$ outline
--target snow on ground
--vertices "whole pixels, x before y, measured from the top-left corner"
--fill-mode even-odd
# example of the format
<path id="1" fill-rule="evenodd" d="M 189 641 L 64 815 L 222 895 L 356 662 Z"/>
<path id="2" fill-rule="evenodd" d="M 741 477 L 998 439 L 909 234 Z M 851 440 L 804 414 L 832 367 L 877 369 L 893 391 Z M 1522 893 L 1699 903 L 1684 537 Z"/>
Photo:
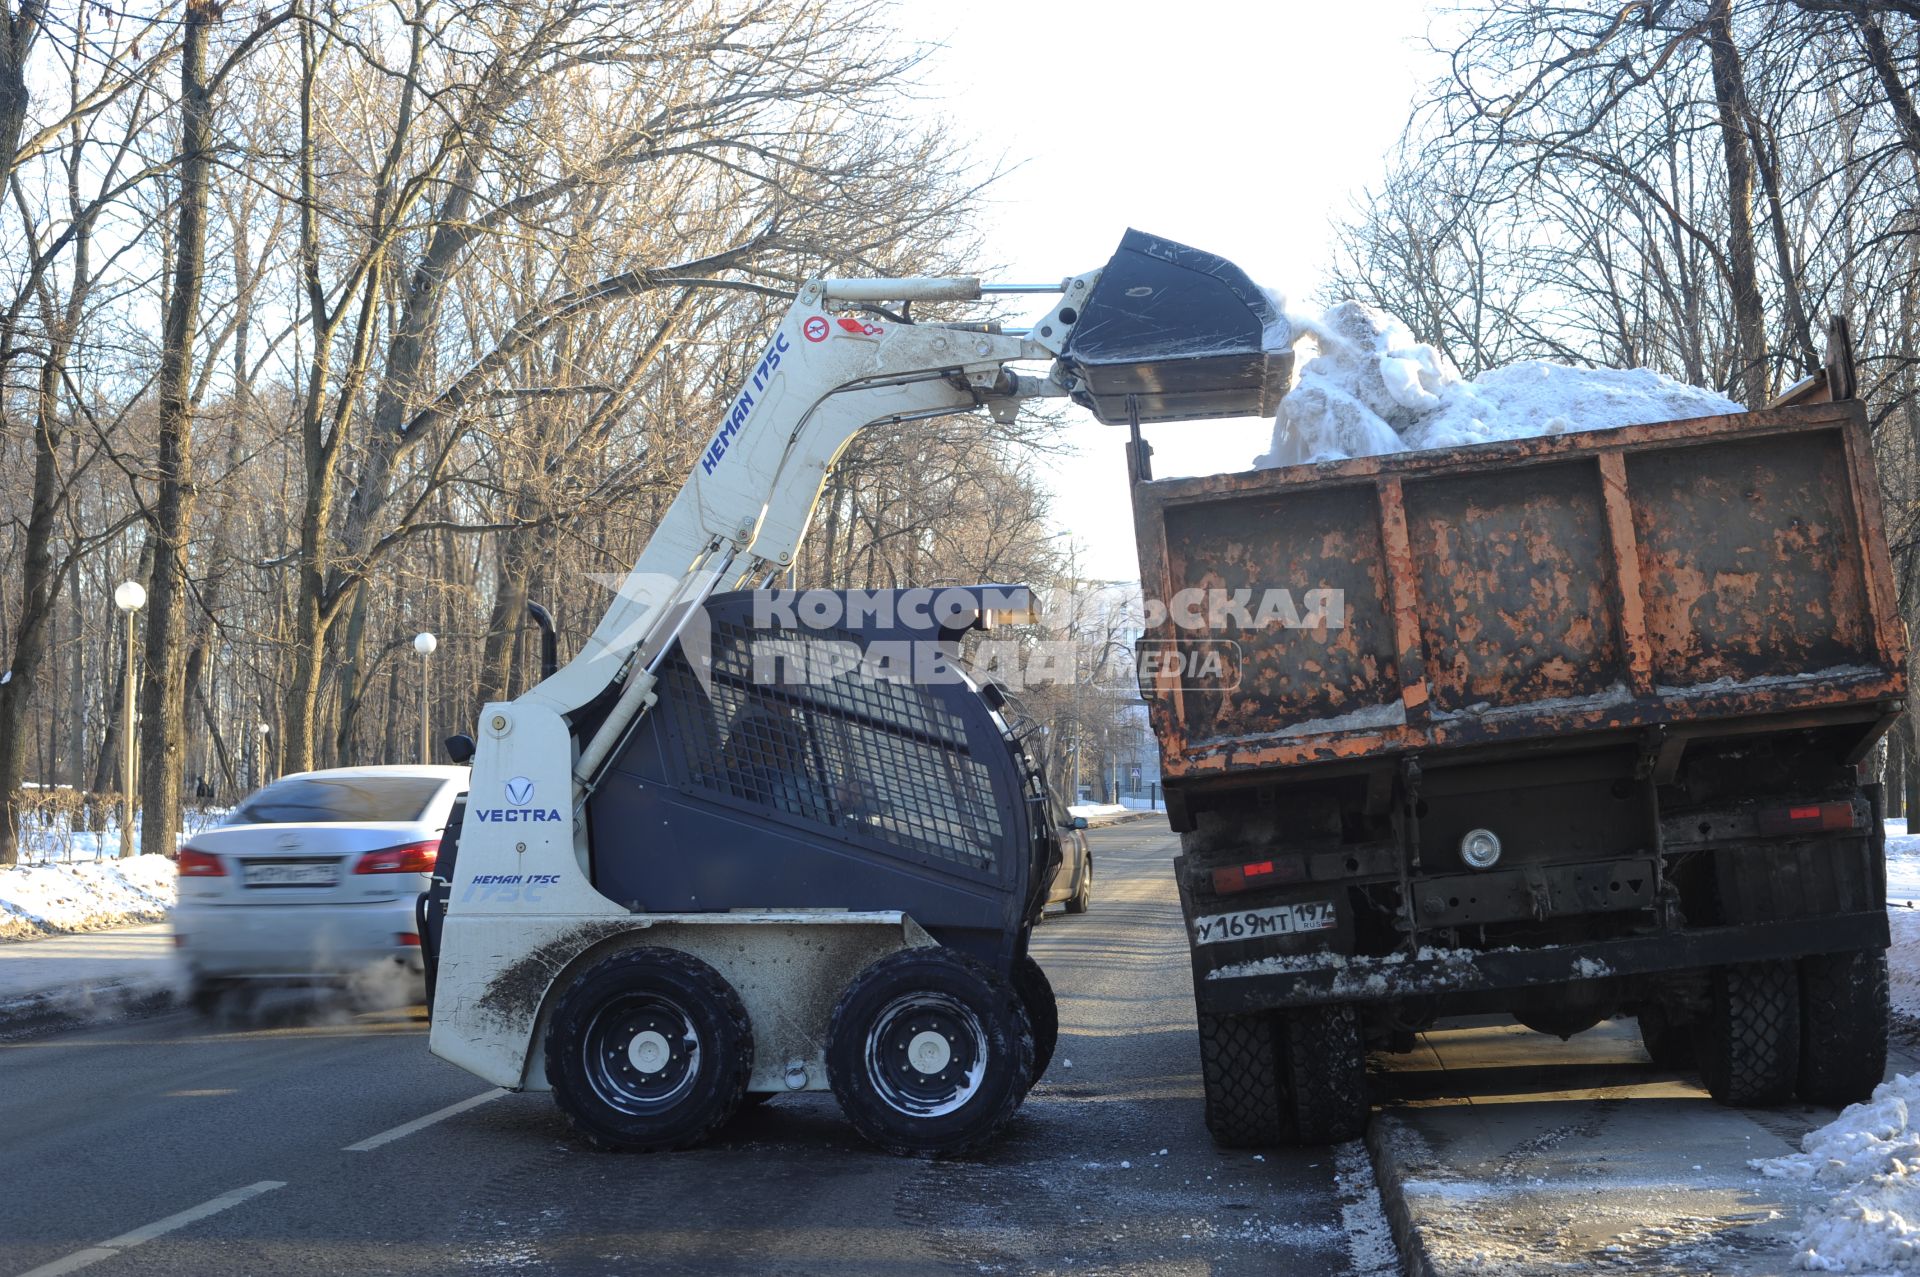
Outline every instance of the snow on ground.
<path id="1" fill-rule="evenodd" d="M 1862 1273 L 1912 1270 L 1920 1261 L 1920 1144 L 1920 1075 L 1901 1075 L 1881 1084 L 1868 1102 L 1847 1107 L 1833 1122 L 1804 1136 L 1801 1154 L 1752 1161 L 1751 1166 L 1768 1176 L 1805 1182 L 1831 1191 L 1829 1202 L 1809 1212 L 1796 1242 L 1800 1248 L 1794 1258 L 1797 1268 L 1814 1271 Z"/>
<path id="2" fill-rule="evenodd" d="M 97 930 L 162 919 L 175 900 L 176 867 L 172 859 L 154 854 L 123 859 L 97 859 L 66 864 L 22 865 L 0 868 L 0 940 L 20 940 L 66 932 Z"/>
<path id="3" fill-rule="evenodd" d="M 1357 301 L 1346 301 L 1316 317 L 1292 316 L 1296 351 L 1309 346 L 1317 353 L 1300 365 L 1295 386 L 1281 403 L 1270 451 L 1252 463 L 1257 467 L 1271 467 L 1740 412 L 1742 407 L 1712 392 L 1685 385 L 1648 370 L 1585 369 L 1543 361 L 1529 361 L 1491 370 L 1472 381 L 1464 381 L 1445 354 L 1415 339 L 1401 320 Z"/>

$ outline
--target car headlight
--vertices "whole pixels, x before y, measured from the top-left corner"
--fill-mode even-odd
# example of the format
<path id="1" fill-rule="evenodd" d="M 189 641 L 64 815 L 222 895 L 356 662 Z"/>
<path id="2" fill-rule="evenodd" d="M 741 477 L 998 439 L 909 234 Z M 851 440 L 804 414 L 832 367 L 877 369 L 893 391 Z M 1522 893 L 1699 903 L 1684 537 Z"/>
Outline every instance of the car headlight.
<path id="1" fill-rule="evenodd" d="M 1493 867 L 1501 857 L 1502 847 L 1497 835 L 1488 829 L 1480 828 L 1469 831 L 1461 840 L 1460 853 L 1463 861 L 1472 868 L 1484 870 Z"/>

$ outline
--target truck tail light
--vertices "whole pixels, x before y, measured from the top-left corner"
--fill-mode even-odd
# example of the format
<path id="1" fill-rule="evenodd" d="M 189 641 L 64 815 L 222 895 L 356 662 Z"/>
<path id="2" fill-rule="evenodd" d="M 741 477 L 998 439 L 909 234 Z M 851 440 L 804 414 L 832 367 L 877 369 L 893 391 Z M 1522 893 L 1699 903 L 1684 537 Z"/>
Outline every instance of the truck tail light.
<path id="1" fill-rule="evenodd" d="M 221 857 L 189 847 L 180 850 L 177 861 L 177 876 L 182 877 L 216 877 L 227 876 Z"/>
<path id="2" fill-rule="evenodd" d="M 440 843 L 435 839 L 364 853 L 354 868 L 354 874 L 407 873 L 431 873 L 434 868 Z"/>
<path id="3" fill-rule="evenodd" d="M 1217 868 L 1212 871 L 1212 889 L 1219 894 L 1230 894 L 1269 885 L 1276 880 L 1274 861 L 1269 860 L 1234 866 Z"/>
<path id="4" fill-rule="evenodd" d="M 1831 802 L 1762 809 L 1758 814 L 1758 830 L 1764 836 L 1809 832 L 1827 832 L 1853 830 L 1857 827 L 1855 808 L 1851 802 Z"/>

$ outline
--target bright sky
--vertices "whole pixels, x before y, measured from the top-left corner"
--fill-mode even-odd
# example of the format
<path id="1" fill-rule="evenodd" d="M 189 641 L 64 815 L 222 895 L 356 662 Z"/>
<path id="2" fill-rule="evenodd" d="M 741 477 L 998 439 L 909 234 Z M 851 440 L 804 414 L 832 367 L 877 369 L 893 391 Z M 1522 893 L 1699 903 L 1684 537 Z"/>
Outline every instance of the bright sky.
<path id="1" fill-rule="evenodd" d="M 960 6 L 905 0 L 899 11 L 906 36 L 944 44 L 926 80 L 937 108 L 987 154 L 1020 165 L 997 188 L 988 245 L 1007 282 L 1053 282 L 1104 263 L 1129 225 L 1232 259 L 1260 284 L 1304 300 L 1322 285 L 1330 222 L 1363 186 L 1375 180 L 1432 64 L 1425 52 L 1426 6 L 1413 0 L 1269 1 L 1191 0 L 1168 6 L 1122 0 L 973 0 Z M 1067 438 L 1077 451 L 1048 467 L 1056 526 L 1072 533 L 1086 577 L 1128 580 L 1138 575 L 1121 444 L 1125 431 L 1101 427 L 1076 408 Z M 1238 470 L 1267 447 L 1271 422 L 1242 420 L 1148 426 L 1156 477 Z"/>

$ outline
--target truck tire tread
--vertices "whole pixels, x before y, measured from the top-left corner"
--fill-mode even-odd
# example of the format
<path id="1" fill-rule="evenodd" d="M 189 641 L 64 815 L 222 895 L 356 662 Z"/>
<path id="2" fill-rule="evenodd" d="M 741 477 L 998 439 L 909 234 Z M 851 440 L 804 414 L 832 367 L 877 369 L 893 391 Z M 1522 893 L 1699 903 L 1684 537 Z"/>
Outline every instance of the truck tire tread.
<path id="1" fill-rule="evenodd" d="M 1798 1081 L 1800 1040 L 1800 991 L 1796 964 L 1784 960 L 1726 966 L 1714 969 L 1711 979 L 1711 1009 L 1695 1041 L 1704 1083 L 1715 1100 L 1725 1105 L 1760 1107 L 1778 1105 L 1792 1098 Z"/>
<path id="2" fill-rule="evenodd" d="M 1206 1126 L 1215 1143 L 1222 1148 L 1270 1147 L 1291 1141 L 1292 1126 L 1281 1085 L 1280 1062 L 1281 1021 L 1275 1014 L 1217 1015 L 1201 1011 L 1198 1016 Z"/>
<path id="3" fill-rule="evenodd" d="M 1364 1132 L 1370 1111 L 1365 1069 L 1365 1045 L 1354 1009 L 1344 1004 L 1295 1010 L 1288 1018 L 1285 1035 L 1288 1087 L 1296 1138 L 1304 1145 L 1333 1144 L 1357 1138 Z"/>
<path id="4" fill-rule="evenodd" d="M 1890 1015 L 1887 956 L 1882 950 L 1808 956 L 1800 961 L 1801 1035 L 1798 1090 L 1801 1098 L 1809 1104 L 1838 1107 L 1868 1099 L 1885 1074 Z"/>

